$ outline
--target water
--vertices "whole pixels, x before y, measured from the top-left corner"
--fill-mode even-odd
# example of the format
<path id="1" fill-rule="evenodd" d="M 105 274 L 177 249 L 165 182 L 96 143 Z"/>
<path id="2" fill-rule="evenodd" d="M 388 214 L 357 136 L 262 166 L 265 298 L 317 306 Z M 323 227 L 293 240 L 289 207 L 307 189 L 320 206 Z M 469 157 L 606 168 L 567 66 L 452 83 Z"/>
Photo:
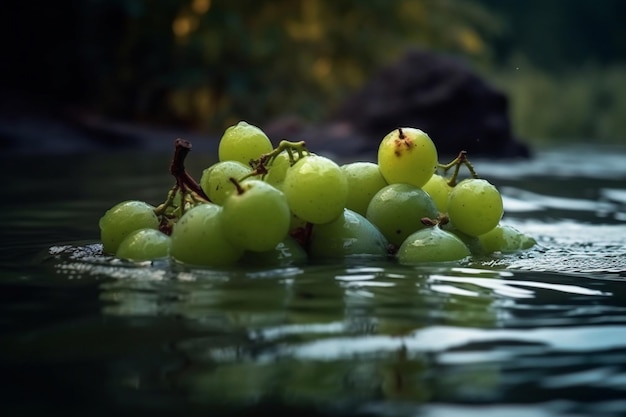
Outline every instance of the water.
<path id="1" fill-rule="evenodd" d="M 473 161 L 479 173 L 494 182 L 505 194 L 505 222 L 538 238 L 538 247 L 521 254 L 475 259 L 464 264 L 416 267 L 360 261 L 270 269 L 188 270 L 161 263 L 135 266 L 99 255 L 97 220 L 107 208 L 124 199 L 136 198 L 158 203 L 173 182 L 167 174 L 169 155 L 136 155 L 62 156 L 2 160 L 3 196 L 0 206 L 2 238 L 0 257 L 0 393 L 4 415 L 55 413 L 95 415 L 160 414 L 263 415 L 270 413 L 309 415 L 426 416 L 619 416 L 626 412 L 626 149 L 572 149 L 541 152 L 534 161 L 515 163 Z M 192 153 L 188 166 L 196 176 L 211 157 Z"/>

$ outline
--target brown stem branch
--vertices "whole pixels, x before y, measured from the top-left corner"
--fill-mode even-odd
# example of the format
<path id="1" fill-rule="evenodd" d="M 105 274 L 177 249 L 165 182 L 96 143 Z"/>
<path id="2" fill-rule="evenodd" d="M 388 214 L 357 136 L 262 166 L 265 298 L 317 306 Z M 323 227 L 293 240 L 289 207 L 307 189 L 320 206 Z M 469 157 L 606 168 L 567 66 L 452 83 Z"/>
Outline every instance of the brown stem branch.
<path id="1" fill-rule="evenodd" d="M 208 201 L 210 201 L 208 197 L 197 182 L 195 180 L 186 170 L 184 164 L 185 159 L 191 150 L 192 146 L 190 142 L 183 139 L 179 138 L 174 141 L 175 147 L 175 152 L 170 167 L 170 172 L 175 178 L 179 189 L 184 190 L 188 190 L 196 193 L 200 196 Z"/>

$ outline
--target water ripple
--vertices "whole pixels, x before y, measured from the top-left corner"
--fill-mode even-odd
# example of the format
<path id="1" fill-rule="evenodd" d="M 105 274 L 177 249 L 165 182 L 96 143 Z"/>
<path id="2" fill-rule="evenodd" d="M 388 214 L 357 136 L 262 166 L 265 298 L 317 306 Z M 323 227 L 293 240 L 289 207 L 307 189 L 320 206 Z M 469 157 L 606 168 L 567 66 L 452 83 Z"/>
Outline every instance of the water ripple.
<path id="1" fill-rule="evenodd" d="M 429 280 L 436 281 L 441 281 L 476 285 L 482 287 L 492 290 L 494 294 L 507 296 L 513 298 L 534 298 L 536 292 L 516 287 L 526 287 L 552 290 L 565 293 L 595 296 L 610 296 L 611 292 L 606 292 L 594 290 L 579 286 L 541 282 L 514 280 L 496 280 L 492 279 L 456 277 L 436 275 L 431 275 Z"/>
<path id="2" fill-rule="evenodd" d="M 626 348 L 626 326 L 581 326 L 575 327 L 526 329 L 522 332 L 514 329 L 478 329 L 442 326 L 433 326 L 418 330 L 406 336 L 396 337 L 377 335 L 354 337 L 336 337 L 317 340 L 288 347 L 281 351 L 281 355 L 293 356 L 302 360 L 336 360 L 358 356 L 364 357 L 382 355 L 401 350 L 405 350 L 412 354 L 427 352 L 442 352 L 464 348 L 471 351 L 471 346 L 490 344 L 504 348 L 508 344 L 515 343 L 533 347 L 536 353 L 553 351 L 564 352 L 595 352 Z M 492 362 L 499 358 L 491 353 L 493 351 L 483 351 L 474 356 L 474 361 L 479 362 L 487 361 Z"/>

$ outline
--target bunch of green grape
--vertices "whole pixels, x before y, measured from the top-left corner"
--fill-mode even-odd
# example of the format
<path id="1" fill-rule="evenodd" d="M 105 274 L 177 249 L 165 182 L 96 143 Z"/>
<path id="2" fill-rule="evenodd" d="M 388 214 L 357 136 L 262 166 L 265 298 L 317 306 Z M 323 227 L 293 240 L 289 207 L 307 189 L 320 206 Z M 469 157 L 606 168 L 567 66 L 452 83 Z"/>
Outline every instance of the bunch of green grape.
<path id="1" fill-rule="evenodd" d="M 377 162 L 356 161 L 341 165 L 329 158 L 309 151 L 304 141 L 296 142 L 282 141 L 275 147 L 261 129 L 243 121 L 226 129 L 219 143 L 218 161 L 204 170 L 198 183 L 184 169 L 183 160 L 190 147 L 178 142 L 171 172 L 176 180 L 165 201 L 156 207 L 141 201 L 125 201 L 108 210 L 100 220 L 102 252 L 133 261 L 149 261 L 164 259 L 189 266 L 218 267 L 261 265 L 278 265 L 359 257 L 397 261 L 404 264 L 455 261 L 474 255 L 485 255 L 496 252 L 513 252 L 529 248 L 535 244 L 533 239 L 509 226 L 500 224 L 503 213 L 502 199 L 497 189 L 486 180 L 478 178 L 464 153 L 448 165 L 439 164 L 436 146 L 426 133 L 416 128 L 398 128 L 386 135 L 380 142 Z M 473 176 L 457 183 L 459 168 L 465 164 Z M 455 170 L 449 178 L 435 172 Z"/>

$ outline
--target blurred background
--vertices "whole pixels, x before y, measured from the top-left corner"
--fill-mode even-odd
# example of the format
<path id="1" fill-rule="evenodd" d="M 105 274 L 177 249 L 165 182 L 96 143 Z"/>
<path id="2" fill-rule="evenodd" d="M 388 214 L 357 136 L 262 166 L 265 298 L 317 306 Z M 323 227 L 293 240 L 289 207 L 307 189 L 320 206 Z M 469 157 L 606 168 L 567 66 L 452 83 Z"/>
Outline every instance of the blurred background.
<path id="1" fill-rule="evenodd" d="M 532 145 L 578 140 L 621 144 L 626 136 L 626 2 L 619 0 L 536 0 L 514 1 L 486 0 L 330 0 L 160 0 L 66 0 L 55 2 L 9 0 L 0 15 L 3 48 L 0 63 L 0 145 L 11 142 L 11 130 L 1 128 L 19 117 L 92 116 L 154 128 L 174 128 L 218 136 L 226 127 L 242 119 L 261 125 L 292 114 L 310 123 L 324 123 L 349 96 L 360 88 L 382 67 L 398 60 L 407 49 L 417 46 L 463 58 L 477 74 L 507 95 L 513 132 Z"/>

